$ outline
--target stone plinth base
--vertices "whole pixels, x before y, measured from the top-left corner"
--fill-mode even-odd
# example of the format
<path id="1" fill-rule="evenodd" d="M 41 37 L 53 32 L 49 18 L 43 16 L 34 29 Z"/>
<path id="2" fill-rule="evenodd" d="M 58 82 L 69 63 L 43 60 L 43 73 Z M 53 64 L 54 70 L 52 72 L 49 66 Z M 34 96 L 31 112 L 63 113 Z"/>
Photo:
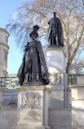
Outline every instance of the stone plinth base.
<path id="1" fill-rule="evenodd" d="M 30 86 L 26 87 L 24 86 L 14 90 L 2 89 L 2 91 L 0 93 L 0 129 L 49 129 L 48 124 L 48 100 L 49 96 L 48 95 L 50 88 L 46 86 Z"/>
<path id="2" fill-rule="evenodd" d="M 48 97 L 49 87 L 43 86 L 30 86 L 26 87 L 23 87 L 19 89 L 18 96 L 18 109 L 20 110 L 19 114 L 20 113 L 19 117 L 20 116 L 18 123 L 18 124 L 22 124 L 26 125 L 27 122 L 29 127 L 31 125 L 32 125 L 33 122 L 33 126 L 48 126 Z"/>
<path id="3" fill-rule="evenodd" d="M 49 87 L 43 86 L 32 86 L 24 87 L 24 86 L 20 88 L 18 94 L 18 103 L 19 115 L 19 119 L 17 124 L 17 128 L 15 129 L 36 129 L 34 128 L 39 129 L 46 129 L 48 126 L 48 97 Z"/>

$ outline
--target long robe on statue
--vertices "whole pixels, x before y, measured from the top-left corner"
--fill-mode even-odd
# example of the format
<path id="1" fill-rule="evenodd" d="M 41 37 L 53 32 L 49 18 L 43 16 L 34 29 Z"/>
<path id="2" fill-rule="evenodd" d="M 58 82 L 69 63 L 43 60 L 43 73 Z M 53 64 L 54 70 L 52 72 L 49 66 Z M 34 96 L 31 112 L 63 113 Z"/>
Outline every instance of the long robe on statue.
<path id="1" fill-rule="evenodd" d="M 41 44 L 40 42 L 36 40 L 36 41 L 34 40 L 27 44 L 27 46 L 25 50 L 25 55 L 24 53 L 23 61 L 19 69 L 18 75 L 19 79 L 20 86 L 21 85 L 45 85 L 49 83 L 48 74 L 48 70 L 46 64 L 44 55 Z"/>

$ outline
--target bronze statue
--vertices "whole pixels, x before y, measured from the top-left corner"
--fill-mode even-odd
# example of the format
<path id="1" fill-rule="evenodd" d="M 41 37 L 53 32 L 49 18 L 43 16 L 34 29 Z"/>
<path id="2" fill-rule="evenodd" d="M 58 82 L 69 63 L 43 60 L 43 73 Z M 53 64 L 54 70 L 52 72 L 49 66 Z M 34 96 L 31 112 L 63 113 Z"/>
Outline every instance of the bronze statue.
<path id="1" fill-rule="evenodd" d="M 49 25 L 49 35 L 48 40 L 50 44 L 50 47 L 63 47 L 64 45 L 63 32 L 62 25 L 60 20 L 57 16 L 56 18 L 56 12 L 53 13 L 53 19 L 52 17 L 48 23 Z"/>
<path id="2" fill-rule="evenodd" d="M 20 85 L 24 85 L 28 86 L 33 85 L 45 85 L 49 83 L 48 75 L 48 71 L 45 60 L 44 55 L 40 41 L 37 40 L 38 36 L 37 30 L 38 32 L 39 26 L 37 25 L 33 27 L 33 31 L 30 34 L 30 38 L 31 36 L 32 41 L 28 43 L 27 44 L 25 48 L 25 52 L 24 54 L 23 61 L 19 69 L 18 75 L 19 79 L 19 81 Z"/>

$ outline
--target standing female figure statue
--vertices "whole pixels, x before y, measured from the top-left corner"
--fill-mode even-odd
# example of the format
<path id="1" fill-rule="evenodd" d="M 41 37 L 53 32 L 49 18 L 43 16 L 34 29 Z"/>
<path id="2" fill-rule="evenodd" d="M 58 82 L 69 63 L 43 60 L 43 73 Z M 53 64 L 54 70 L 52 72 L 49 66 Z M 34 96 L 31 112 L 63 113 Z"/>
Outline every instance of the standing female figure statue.
<path id="1" fill-rule="evenodd" d="M 45 85 L 49 83 L 48 75 L 48 71 L 45 60 L 44 55 L 41 44 L 41 42 L 37 40 L 38 36 L 37 30 L 38 32 L 39 26 L 37 25 L 33 27 L 33 30 L 30 34 L 30 38 L 31 36 L 32 41 L 28 43 L 27 44 L 25 48 L 25 51 L 22 64 L 21 65 L 18 72 L 19 81 L 20 85 L 24 85 L 28 86 L 33 85 Z"/>

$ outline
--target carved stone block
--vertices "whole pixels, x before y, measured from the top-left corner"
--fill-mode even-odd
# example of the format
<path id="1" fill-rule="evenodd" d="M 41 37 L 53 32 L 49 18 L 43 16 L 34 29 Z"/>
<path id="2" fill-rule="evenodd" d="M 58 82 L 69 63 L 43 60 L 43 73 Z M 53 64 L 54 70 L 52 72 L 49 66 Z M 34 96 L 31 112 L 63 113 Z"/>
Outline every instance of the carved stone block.
<path id="1" fill-rule="evenodd" d="M 41 108 L 41 95 L 38 93 L 37 93 L 31 91 L 29 92 L 28 92 L 24 93 L 26 92 L 21 93 L 20 100 L 21 98 L 21 103 L 20 108 L 23 109 L 21 108 L 35 109 Z"/>

